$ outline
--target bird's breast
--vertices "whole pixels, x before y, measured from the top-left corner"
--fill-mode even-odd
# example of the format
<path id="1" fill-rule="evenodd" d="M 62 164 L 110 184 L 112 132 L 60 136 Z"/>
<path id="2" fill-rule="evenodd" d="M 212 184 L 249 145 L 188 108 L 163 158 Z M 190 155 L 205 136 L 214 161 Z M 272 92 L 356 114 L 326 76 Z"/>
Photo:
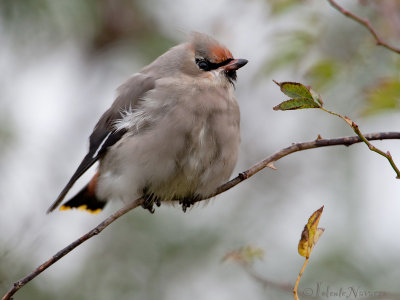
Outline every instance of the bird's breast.
<path id="1" fill-rule="evenodd" d="M 125 198 L 132 198 L 139 195 L 145 189 L 164 200 L 169 200 L 187 197 L 196 194 L 206 196 L 214 190 L 230 176 L 236 163 L 240 137 L 239 130 L 239 110 L 235 100 L 225 98 L 222 91 L 192 89 L 193 93 L 189 94 L 184 94 L 178 91 L 174 93 L 167 93 L 162 90 L 158 90 L 147 95 L 140 107 L 126 114 L 123 124 L 129 128 L 129 133 L 108 152 L 101 164 L 101 171 L 108 176 L 102 176 L 100 181 L 105 183 L 117 180 L 121 184 L 113 184 L 103 185 L 104 197 Z"/>

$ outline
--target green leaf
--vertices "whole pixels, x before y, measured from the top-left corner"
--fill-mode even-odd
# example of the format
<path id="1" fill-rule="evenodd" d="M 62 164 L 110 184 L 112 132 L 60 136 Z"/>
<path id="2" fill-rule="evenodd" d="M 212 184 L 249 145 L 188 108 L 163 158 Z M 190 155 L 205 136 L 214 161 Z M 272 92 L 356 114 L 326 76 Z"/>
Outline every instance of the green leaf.
<path id="1" fill-rule="evenodd" d="M 299 98 L 295 99 L 291 99 L 283 102 L 273 108 L 275 110 L 284 110 L 282 111 L 289 110 L 293 110 L 311 108 L 319 108 L 320 106 L 319 104 L 314 101 L 314 99 L 304 98 Z"/>
<path id="2" fill-rule="evenodd" d="M 274 14 L 281 14 L 285 12 L 291 8 L 296 5 L 299 5 L 299 1 L 297 0 L 270 0 L 269 3 L 271 9 L 271 13 Z"/>
<path id="3" fill-rule="evenodd" d="M 323 103 L 321 98 L 319 94 L 318 94 L 310 88 L 300 83 L 294 82 L 283 82 L 279 83 L 274 81 L 280 88 L 283 93 L 288 96 L 292 98 L 292 99 L 283 102 L 273 108 L 275 110 L 293 110 L 309 108 L 318 108 L 322 107 Z"/>
<path id="4" fill-rule="evenodd" d="M 309 90 L 312 95 L 313 100 L 317 103 L 318 103 L 321 108 L 323 106 L 323 102 L 321 96 L 316 92 L 314 90 L 310 88 Z"/>
<path id="5" fill-rule="evenodd" d="M 380 82 L 376 85 L 368 90 L 366 99 L 368 106 L 363 113 L 365 115 L 370 115 L 378 113 L 387 110 L 396 110 L 400 109 L 400 81 L 392 79 L 387 79 Z"/>
<path id="6" fill-rule="evenodd" d="M 279 83 L 275 81 L 274 82 L 279 86 L 280 86 L 281 91 L 286 95 L 292 98 L 306 98 L 313 99 L 312 95 L 307 87 L 300 83 L 294 82 L 283 82 Z"/>
<path id="7" fill-rule="evenodd" d="M 330 84 L 336 78 L 340 68 L 338 63 L 333 60 L 324 59 L 317 62 L 311 66 L 308 70 L 305 75 L 308 81 L 310 81 L 315 88 L 320 89 Z"/>

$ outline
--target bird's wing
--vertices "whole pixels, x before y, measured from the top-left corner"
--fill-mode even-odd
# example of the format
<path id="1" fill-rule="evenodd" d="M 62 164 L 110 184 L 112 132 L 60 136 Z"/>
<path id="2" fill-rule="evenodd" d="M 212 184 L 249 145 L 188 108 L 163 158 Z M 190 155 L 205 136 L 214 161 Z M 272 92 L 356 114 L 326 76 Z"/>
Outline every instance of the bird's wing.
<path id="1" fill-rule="evenodd" d="M 82 161 L 69 181 L 52 205 L 48 209 L 47 213 L 53 211 L 62 201 L 77 179 L 81 176 L 106 152 L 108 148 L 116 143 L 126 132 L 126 128 L 116 130 L 114 125 L 117 120 L 121 118 L 121 114 L 124 110 L 133 109 L 141 97 L 147 92 L 155 87 L 155 78 L 141 74 L 137 74 L 133 76 L 119 88 L 119 95 L 112 105 L 101 117 L 95 127 L 89 139 L 89 151 Z"/>

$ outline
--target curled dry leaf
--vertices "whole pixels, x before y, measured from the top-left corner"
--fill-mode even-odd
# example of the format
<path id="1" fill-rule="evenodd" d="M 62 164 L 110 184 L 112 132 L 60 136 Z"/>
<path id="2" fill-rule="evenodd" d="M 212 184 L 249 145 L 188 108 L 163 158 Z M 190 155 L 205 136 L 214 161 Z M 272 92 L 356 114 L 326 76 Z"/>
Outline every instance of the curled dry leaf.
<path id="1" fill-rule="evenodd" d="M 318 228 L 318 224 L 324 207 L 323 205 L 322 207 L 313 213 L 309 219 L 307 224 L 306 224 L 302 233 L 301 238 L 298 245 L 298 251 L 301 256 L 305 257 L 309 257 L 314 246 L 324 231 L 324 228 Z"/>

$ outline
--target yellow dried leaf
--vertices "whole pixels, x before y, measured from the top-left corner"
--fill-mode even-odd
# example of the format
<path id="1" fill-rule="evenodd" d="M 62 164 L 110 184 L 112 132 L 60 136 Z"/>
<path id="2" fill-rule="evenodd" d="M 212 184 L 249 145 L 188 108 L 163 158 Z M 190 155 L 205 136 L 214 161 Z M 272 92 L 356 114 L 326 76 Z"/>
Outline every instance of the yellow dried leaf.
<path id="1" fill-rule="evenodd" d="M 301 236 L 301 238 L 298 245 L 298 251 L 301 256 L 305 257 L 309 256 L 307 255 L 308 247 L 308 240 L 309 240 L 307 227 L 305 226 Z"/>
<path id="2" fill-rule="evenodd" d="M 323 205 L 322 207 L 313 213 L 309 219 L 303 230 L 298 246 L 298 251 L 301 256 L 308 257 L 311 253 L 313 247 L 317 242 L 320 237 L 324 231 L 324 229 L 318 228 L 318 224 L 324 207 Z"/>
<path id="3" fill-rule="evenodd" d="M 316 245 L 320 237 L 321 237 L 325 230 L 324 228 L 318 228 L 316 232 L 314 237 L 313 244 Z"/>

